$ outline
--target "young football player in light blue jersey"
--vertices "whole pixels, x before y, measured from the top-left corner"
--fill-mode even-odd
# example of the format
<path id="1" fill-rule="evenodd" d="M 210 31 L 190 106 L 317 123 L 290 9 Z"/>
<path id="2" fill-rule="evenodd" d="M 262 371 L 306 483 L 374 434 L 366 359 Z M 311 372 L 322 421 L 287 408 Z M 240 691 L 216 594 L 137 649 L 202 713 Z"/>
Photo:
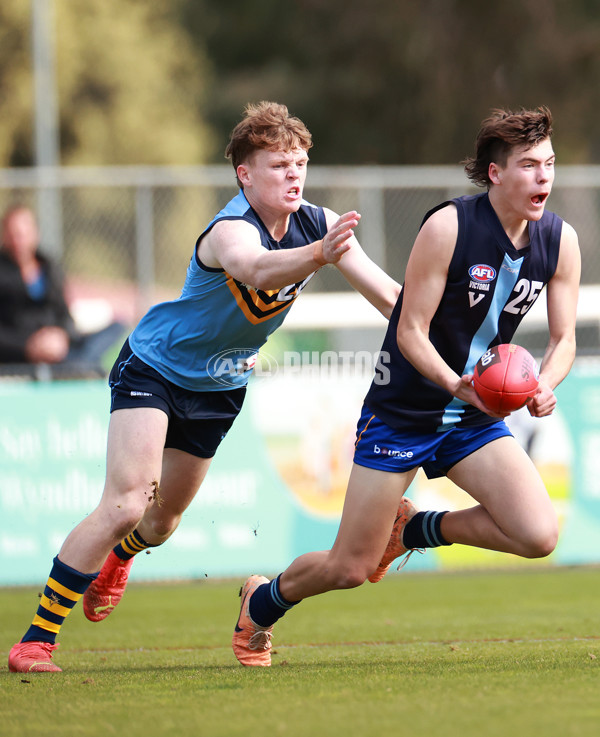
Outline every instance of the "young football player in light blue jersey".
<path id="1" fill-rule="evenodd" d="M 554 180 L 551 115 L 547 108 L 520 112 L 496 111 L 483 124 L 477 138 L 476 155 L 465 164 L 468 177 L 487 191 L 445 202 L 427 214 L 415 242 L 406 270 L 404 286 L 392 315 L 380 355 L 386 360 L 368 392 L 358 425 L 354 461 L 337 538 L 331 550 L 301 555 L 276 579 L 252 575 L 242 587 L 241 609 L 233 638 L 234 654 L 245 665 L 269 666 L 273 624 L 298 601 L 330 590 L 349 588 L 381 580 L 395 558 L 412 550 L 457 543 L 533 558 L 550 555 L 558 539 L 557 517 L 541 478 L 530 458 L 513 438 L 502 417 L 486 410 L 471 384 L 476 361 L 490 346 L 510 342 L 519 323 L 546 285 L 549 341 L 541 367 L 538 392 L 528 405 L 531 416 L 549 416 L 556 406 L 555 387 L 565 378 L 574 360 L 576 310 L 581 263 L 577 237 L 572 227 L 544 208 Z M 454 512 L 418 512 L 404 494 L 421 466 L 429 477 L 445 475 L 474 498 L 477 506 Z"/>
<path id="2" fill-rule="evenodd" d="M 389 319 L 401 288 L 366 256 L 353 234 L 360 217 L 354 210 L 339 217 L 332 211 L 309 204 L 303 198 L 311 136 L 305 125 L 282 105 L 268 102 L 248 106 L 243 118 L 233 131 L 225 155 L 231 159 L 241 192 L 208 224 L 196 243 L 180 298 L 152 307 L 129 336 L 110 374 L 111 414 L 108 435 L 106 484 L 98 507 L 71 532 L 58 552 L 31 627 L 9 653 L 9 670 L 16 672 L 61 670 L 52 660 L 58 632 L 75 603 L 82 597 L 87 618 L 96 622 L 110 614 L 121 599 L 135 554 L 168 540 L 201 485 L 217 448 L 241 409 L 247 382 L 259 348 L 282 322 L 304 285 L 321 266 L 334 263 L 347 280 Z"/>

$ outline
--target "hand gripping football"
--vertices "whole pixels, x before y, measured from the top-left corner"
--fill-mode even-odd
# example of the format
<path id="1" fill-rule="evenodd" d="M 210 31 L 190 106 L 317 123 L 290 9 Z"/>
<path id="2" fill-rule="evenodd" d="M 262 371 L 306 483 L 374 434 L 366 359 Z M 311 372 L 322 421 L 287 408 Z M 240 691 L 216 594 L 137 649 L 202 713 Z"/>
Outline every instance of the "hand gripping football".
<path id="1" fill-rule="evenodd" d="M 494 346 L 488 349 L 479 360 L 474 370 L 473 381 L 475 390 L 480 398 L 490 410 L 500 413 L 512 412 L 524 406 L 530 398 L 534 396 L 538 387 L 539 369 L 535 360 L 527 350 L 520 346 L 512 343 Z"/>

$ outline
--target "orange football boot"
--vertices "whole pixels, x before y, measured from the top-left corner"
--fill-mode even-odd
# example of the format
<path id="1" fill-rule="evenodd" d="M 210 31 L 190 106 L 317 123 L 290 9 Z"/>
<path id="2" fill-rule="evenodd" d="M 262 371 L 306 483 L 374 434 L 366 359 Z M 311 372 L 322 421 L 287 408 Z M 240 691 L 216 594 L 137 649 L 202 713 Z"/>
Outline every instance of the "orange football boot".
<path id="1" fill-rule="evenodd" d="M 249 612 L 249 604 L 251 596 L 257 587 L 265 583 L 269 583 L 269 579 L 263 576 L 253 575 L 246 580 L 240 591 L 241 603 L 240 614 L 234 630 L 232 641 L 232 646 L 235 656 L 241 664 L 248 666 L 260 666 L 267 667 L 271 665 L 271 642 L 273 626 L 263 627 L 255 623 L 251 618 Z"/>
<path id="2" fill-rule="evenodd" d="M 389 541 L 381 561 L 378 566 L 375 572 L 368 577 L 368 580 L 373 583 L 379 582 L 383 578 L 395 559 L 409 551 L 402 542 L 403 532 L 406 525 L 418 511 L 417 509 L 408 498 L 402 497 Z"/>
<path id="3" fill-rule="evenodd" d="M 94 622 L 98 622 L 109 616 L 120 601 L 125 591 L 129 574 L 134 558 L 127 560 L 122 560 L 111 551 L 98 576 L 90 585 L 83 595 L 83 610 L 87 619 Z"/>
<path id="4" fill-rule="evenodd" d="M 62 672 L 62 669 L 52 662 L 52 653 L 58 647 L 58 643 L 54 644 L 48 642 L 36 641 L 30 641 L 26 642 L 18 642 L 11 648 L 8 661 L 9 671 L 22 673 L 35 672 Z"/>

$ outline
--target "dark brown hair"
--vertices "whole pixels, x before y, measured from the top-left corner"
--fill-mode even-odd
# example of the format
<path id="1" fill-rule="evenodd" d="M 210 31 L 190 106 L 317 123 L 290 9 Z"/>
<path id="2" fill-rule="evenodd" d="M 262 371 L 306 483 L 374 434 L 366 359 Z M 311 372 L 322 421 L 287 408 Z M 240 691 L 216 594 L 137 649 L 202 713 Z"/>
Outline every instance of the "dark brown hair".
<path id="1" fill-rule="evenodd" d="M 240 164 L 245 162 L 254 151 L 261 149 L 272 151 L 281 151 L 288 152 L 298 148 L 308 151 L 312 146 L 312 136 L 302 121 L 296 117 L 290 115 L 285 105 L 272 102 L 263 101 L 258 103 L 251 103 L 246 106 L 242 120 L 236 125 L 231 134 L 229 142 L 225 150 L 225 157 L 230 158 L 235 171 Z"/>
<path id="2" fill-rule="evenodd" d="M 551 111 L 545 105 L 533 110 L 521 110 L 515 113 L 508 110 L 495 109 L 488 118 L 483 121 L 476 139 L 476 154 L 462 162 L 468 178 L 478 186 L 490 187 L 491 183 L 488 172 L 491 162 L 504 166 L 510 153 L 516 148 L 530 148 L 553 136 Z"/>

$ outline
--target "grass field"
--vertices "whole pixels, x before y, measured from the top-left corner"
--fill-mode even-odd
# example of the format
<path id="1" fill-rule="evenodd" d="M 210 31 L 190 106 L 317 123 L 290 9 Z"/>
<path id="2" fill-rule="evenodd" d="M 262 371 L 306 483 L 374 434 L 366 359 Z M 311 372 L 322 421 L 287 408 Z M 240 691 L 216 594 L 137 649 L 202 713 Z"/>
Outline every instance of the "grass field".
<path id="1" fill-rule="evenodd" d="M 182 735 L 232 737 L 237 735 L 338 736 L 394 734 L 457 737 L 585 737 L 600 734 L 600 569 L 555 569 L 541 569 L 514 572 L 390 575 L 381 583 L 346 592 L 335 592 L 303 602 L 276 626 L 273 668 L 246 669 L 236 662 L 228 643 L 237 616 L 239 581 L 208 581 L 158 585 L 132 584 L 118 609 L 104 623 L 87 623 L 79 605 L 65 625 L 55 660 L 65 671 L 61 674 L 10 674 L 5 665 L 0 673 L 0 733 L 2 737 L 128 735 Z M 0 589 L 1 622 L 0 649 L 5 662 L 11 645 L 22 635 L 37 605 L 37 589 Z"/>

